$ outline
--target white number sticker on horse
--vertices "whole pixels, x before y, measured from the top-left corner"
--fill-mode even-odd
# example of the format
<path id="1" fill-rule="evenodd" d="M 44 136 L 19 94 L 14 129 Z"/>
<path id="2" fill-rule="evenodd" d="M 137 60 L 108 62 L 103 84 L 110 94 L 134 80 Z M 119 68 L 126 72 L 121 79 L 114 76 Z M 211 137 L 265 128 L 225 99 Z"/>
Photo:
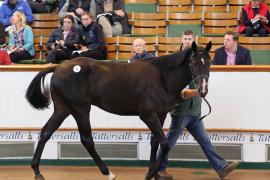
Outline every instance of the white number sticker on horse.
<path id="1" fill-rule="evenodd" d="M 80 72 L 81 68 L 81 66 L 77 65 L 76 64 L 73 68 L 73 71 L 76 73 Z"/>

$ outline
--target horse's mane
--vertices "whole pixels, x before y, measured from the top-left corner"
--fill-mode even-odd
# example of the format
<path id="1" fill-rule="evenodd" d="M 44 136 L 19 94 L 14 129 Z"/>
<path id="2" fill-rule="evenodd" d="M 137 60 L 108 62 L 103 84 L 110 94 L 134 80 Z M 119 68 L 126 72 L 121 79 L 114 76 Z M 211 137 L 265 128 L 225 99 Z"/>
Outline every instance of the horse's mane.
<path id="1" fill-rule="evenodd" d="M 176 51 L 176 52 L 171 54 L 158 57 L 155 57 L 150 60 L 153 60 L 153 64 L 154 64 L 159 67 L 163 69 L 168 69 L 181 65 L 184 61 L 184 60 L 188 59 L 188 58 L 191 54 L 192 50 L 190 49 L 185 49 L 187 50 L 180 51 Z"/>

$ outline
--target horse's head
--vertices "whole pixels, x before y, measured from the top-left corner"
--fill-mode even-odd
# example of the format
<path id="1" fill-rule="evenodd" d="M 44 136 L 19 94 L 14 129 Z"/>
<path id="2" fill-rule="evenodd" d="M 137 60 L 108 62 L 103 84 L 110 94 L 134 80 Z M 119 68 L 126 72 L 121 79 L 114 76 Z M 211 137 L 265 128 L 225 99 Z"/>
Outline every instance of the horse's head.
<path id="1" fill-rule="evenodd" d="M 191 57 L 190 62 L 191 71 L 194 82 L 195 81 L 198 91 L 198 92 L 201 97 L 205 97 L 208 92 L 208 84 L 209 72 L 209 68 L 211 64 L 211 59 L 209 53 L 210 50 L 212 46 L 211 40 L 205 48 L 197 47 L 196 43 L 194 41 L 192 44 L 192 53 Z"/>

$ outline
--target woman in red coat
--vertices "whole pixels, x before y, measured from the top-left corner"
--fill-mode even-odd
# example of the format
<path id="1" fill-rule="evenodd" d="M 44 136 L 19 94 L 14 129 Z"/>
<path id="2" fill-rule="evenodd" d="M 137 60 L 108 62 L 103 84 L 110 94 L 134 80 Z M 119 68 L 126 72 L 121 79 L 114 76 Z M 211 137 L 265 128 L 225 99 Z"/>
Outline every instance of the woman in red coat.
<path id="1" fill-rule="evenodd" d="M 2 50 L 0 50 L 0 65 L 10 65 L 11 63 L 10 57 L 9 56 L 7 52 Z"/>
<path id="2" fill-rule="evenodd" d="M 242 21 L 240 22 L 240 26 L 238 30 L 239 34 L 243 33 L 247 36 L 252 36 L 252 34 L 256 33 L 260 36 L 267 36 L 270 32 L 270 16 L 267 5 L 261 0 L 250 0 L 250 1 L 247 5 L 243 7 L 242 12 Z"/>

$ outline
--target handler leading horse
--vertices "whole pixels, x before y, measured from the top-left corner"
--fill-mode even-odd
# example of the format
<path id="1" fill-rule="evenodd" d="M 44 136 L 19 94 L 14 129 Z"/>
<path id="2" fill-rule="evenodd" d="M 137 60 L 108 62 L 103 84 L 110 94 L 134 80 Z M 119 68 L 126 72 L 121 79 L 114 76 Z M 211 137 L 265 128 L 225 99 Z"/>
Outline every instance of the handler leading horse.
<path id="1" fill-rule="evenodd" d="M 148 126 L 152 133 L 151 144 L 151 153 L 149 167 L 149 171 L 146 175 L 146 180 L 151 179 L 157 171 L 163 158 L 168 151 L 168 143 L 162 128 L 167 113 L 171 111 L 179 94 L 184 87 L 193 79 L 195 80 L 198 90 L 200 96 L 204 97 L 208 93 L 207 85 L 211 60 L 209 54 L 212 45 L 210 41 L 205 48 L 197 48 L 195 41 L 190 49 L 169 55 L 153 58 L 141 60 L 133 63 L 120 63 L 100 62 L 83 58 L 78 58 L 59 65 L 59 66 L 46 69 L 38 73 L 29 86 L 26 93 L 26 98 L 35 109 L 45 109 L 50 103 L 50 94 L 54 105 L 54 111 L 52 115 L 41 131 L 40 139 L 37 146 L 31 165 L 35 173 L 35 179 L 45 179 L 40 173 L 39 166 L 40 160 L 45 144 L 68 116 L 72 115 L 76 121 L 80 134 L 81 142 L 95 161 L 103 175 L 107 175 L 109 180 L 115 179 L 115 175 L 111 173 L 96 151 L 93 142 L 89 116 L 91 105 L 95 105 L 108 112 L 120 115 L 137 115 Z M 50 84 L 50 89 L 44 86 L 44 79 L 47 74 L 53 72 Z M 162 155 L 160 159 L 156 159 L 156 153 L 160 144 Z"/>

